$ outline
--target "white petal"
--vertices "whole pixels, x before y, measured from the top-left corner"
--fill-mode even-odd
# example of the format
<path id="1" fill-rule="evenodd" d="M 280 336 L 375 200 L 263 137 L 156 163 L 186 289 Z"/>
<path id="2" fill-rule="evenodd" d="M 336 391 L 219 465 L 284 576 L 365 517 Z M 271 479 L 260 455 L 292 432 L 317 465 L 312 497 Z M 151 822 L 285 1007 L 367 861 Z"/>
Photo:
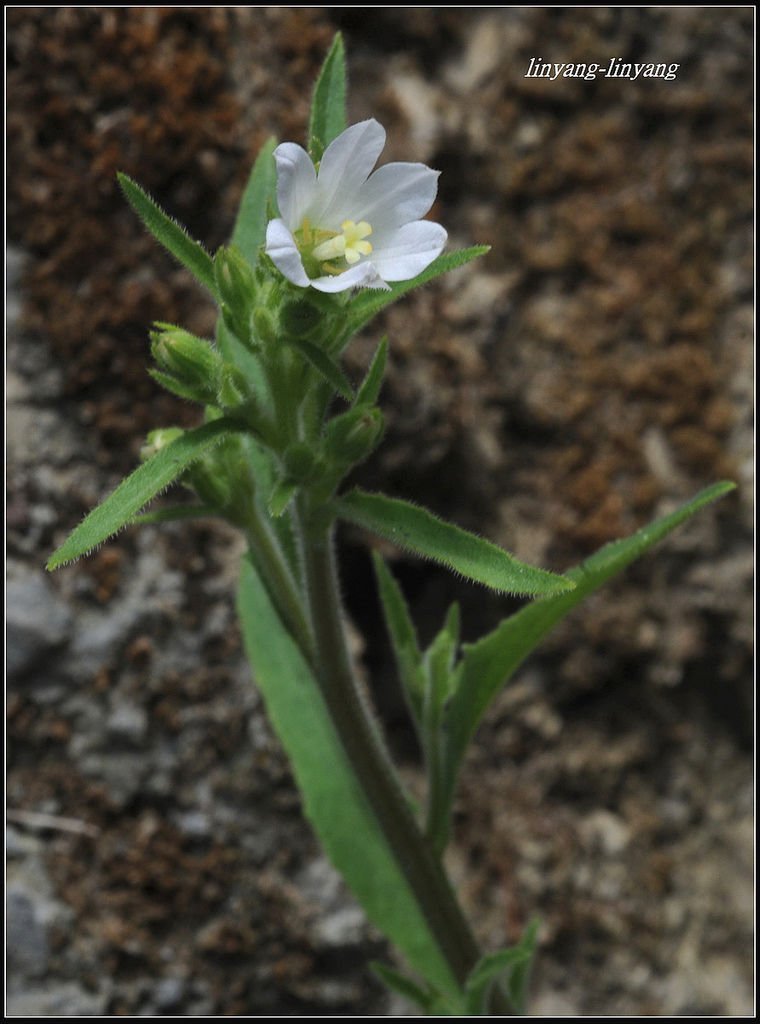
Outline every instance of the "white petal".
<path id="1" fill-rule="evenodd" d="M 277 195 L 279 210 L 282 218 L 290 229 L 294 231 L 300 227 L 305 213 L 314 200 L 317 187 L 317 178 L 315 169 L 310 158 L 304 149 L 295 143 L 282 143 L 275 149 L 274 154 L 277 171 Z"/>
<path id="2" fill-rule="evenodd" d="M 344 219 L 354 219 L 352 204 L 355 196 L 370 174 L 385 144 L 386 133 L 383 127 L 373 118 L 348 128 L 329 145 L 324 153 L 320 164 L 315 202 L 308 212 L 315 223 L 329 230 L 337 230 Z"/>
<path id="3" fill-rule="evenodd" d="M 359 190 L 355 204 L 354 220 L 367 220 L 376 232 L 395 227 L 422 218 L 428 212 L 436 197 L 439 173 L 420 163 L 399 163 L 386 164 L 377 169 Z"/>
<path id="4" fill-rule="evenodd" d="M 356 287 L 365 287 L 389 290 L 388 286 L 376 270 L 371 262 L 363 262 L 355 265 L 343 273 L 335 276 L 325 276 L 310 281 L 311 286 L 320 291 L 328 293 L 336 293 Z"/>
<path id="5" fill-rule="evenodd" d="M 447 239 L 447 233 L 441 225 L 428 221 L 414 221 L 390 232 L 376 240 L 376 246 L 371 257 L 372 262 L 383 279 L 390 282 L 409 280 L 425 270 L 442 251 Z"/>
<path id="6" fill-rule="evenodd" d="M 266 237 L 266 252 L 271 258 L 275 265 L 288 280 L 301 287 L 307 287 L 310 282 L 302 263 L 301 257 L 292 234 L 282 219 L 270 220 L 267 226 Z"/>

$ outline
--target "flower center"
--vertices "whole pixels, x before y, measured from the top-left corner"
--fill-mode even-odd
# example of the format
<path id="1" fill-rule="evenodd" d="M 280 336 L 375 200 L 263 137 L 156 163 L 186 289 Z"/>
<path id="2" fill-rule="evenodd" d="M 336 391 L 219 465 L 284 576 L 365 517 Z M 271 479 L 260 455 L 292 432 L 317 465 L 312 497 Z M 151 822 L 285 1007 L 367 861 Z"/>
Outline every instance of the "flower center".
<path id="1" fill-rule="evenodd" d="M 305 223 L 302 229 L 303 240 L 308 245 L 312 240 L 318 242 L 311 251 L 311 256 L 321 264 L 324 271 L 330 273 L 342 272 L 333 266 L 328 265 L 333 261 L 343 259 L 350 265 L 357 263 L 361 257 L 369 255 L 373 248 L 367 237 L 372 234 L 372 226 L 364 220 L 357 223 L 352 220 L 344 220 L 341 225 L 341 233 L 314 231 Z"/>

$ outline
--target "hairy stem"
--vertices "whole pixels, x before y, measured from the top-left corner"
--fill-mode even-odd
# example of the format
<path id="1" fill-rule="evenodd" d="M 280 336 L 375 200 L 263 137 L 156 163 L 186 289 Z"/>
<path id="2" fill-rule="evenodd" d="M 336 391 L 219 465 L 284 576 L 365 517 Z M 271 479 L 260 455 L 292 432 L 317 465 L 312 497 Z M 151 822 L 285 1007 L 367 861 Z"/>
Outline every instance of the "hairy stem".
<path id="1" fill-rule="evenodd" d="M 314 663 L 314 643 L 311 629 L 298 584 L 295 580 L 277 539 L 270 527 L 252 501 L 247 523 L 247 536 L 250 549 L 273 601 L 283 621 L 292 633 L 309 664 Z"/>
<path id="2" fill-rule="evenodd" d="M 316 647 L 319 683 L 323 697 L 349 761 L 394 856 L 416 898 L 441 951 L 458 983 L 462 985 L 480 957 L 479 949 L 438 858 L 418 826 L 370 713 L 359 692 L 346 645 L 332 541 L 332 527 L 317 526 L 308 530 L 305 547 L 305 564 L 307 587 Z"/>

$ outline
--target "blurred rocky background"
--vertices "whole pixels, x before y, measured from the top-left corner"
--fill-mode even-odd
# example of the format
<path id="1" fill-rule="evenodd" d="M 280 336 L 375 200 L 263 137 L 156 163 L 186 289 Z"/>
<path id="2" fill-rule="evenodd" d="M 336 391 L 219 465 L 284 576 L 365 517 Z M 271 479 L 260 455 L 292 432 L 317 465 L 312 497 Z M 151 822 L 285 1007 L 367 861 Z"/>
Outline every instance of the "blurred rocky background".
<path id="1" fill-rule="evenodd" d="M 391 337 L 386 443 L 360 473 L 363 484 L 415 499 L 531 559 L 559 571 L 723 476 L 738 480 L 739 492 L 700 515 L 561 626 L 503 694 L 482 727 L 462 780 L 450 866 L 483 943 L 513 942 L 533 912 L 543 919 L 532 1010 L 546 1014 L 744 1015 L 752 1011 L 753 844 L 751 535 L 753 18 L 751 8 L 11 8 L 7 13 L 9 277 L 8 385 L 8 1010 L 15 1015 L 401 1014 L 365 966 L 388 953 L 318 850 L 242 654 L 233 603 L 240 541 L 214 521 L 128 531 L 79 564 L 47 577 L 42 565 L 55 544 L 136 462 L 144 433 L 159 425 L 194 423 L 196 411 L 159 391 L 145 372 L 150 321 L 159 318 L 210 334 L 214 311 L 194 283 L 145 234 L 117 190 L 115 170 L 131 174 L 212 250 L 226 239 L 256 149 L 270 135 L 302 141 L 312 83 L 336 28 L 345 32 L 351 72 L 351 121 L 376 116 L 389 130 L 385 159 L 423 160 L 443 172 L 433 217 L 448 227 L 452 246 L 490 243 L 490 255 L 402 302 L 349 351 L 347 369 L 357 380 L 382 329 Z M 419 760 L 400 703 L 370 583 L 367 537 L 344 530 L 341 569 L 361 655 L 392 743 L 412 786 L 419 784 Z M 475 638 L 514 606 L 388 549 L 424 638 L 431 636 L 451 599 L 462 601 L 466 638 Z M 525 79 L 531 56 L 548 61 L 679 63 L 676 80 Z"/>

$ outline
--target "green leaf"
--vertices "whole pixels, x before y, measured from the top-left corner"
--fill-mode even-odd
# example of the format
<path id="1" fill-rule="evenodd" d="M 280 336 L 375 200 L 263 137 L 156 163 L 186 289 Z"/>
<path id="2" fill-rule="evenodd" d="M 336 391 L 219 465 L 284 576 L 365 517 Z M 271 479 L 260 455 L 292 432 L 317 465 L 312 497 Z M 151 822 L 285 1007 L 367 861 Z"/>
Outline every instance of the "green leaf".
<path id="1" fill-rule="evenodd" d="M 128 201 L 151 233 L 181 264 L 187 268 L 204 287 L 216 298 L 216 286 L 212 259 L 199 242 L 193 240 L 181 226 L 166 214 L 144 190 L 125 174 L 117 173 L 118 181 Z"/>
<path id="2" fill-rule="evenodd" d="M 318 163 L 328 145 L 346 129 L 346 69 L 344 45 L 341 33 L 337 33 L 320 72 L 313 95 L 308 133 L 309 139 L 309 152 L 314 163 Z"/>
<path id="3" fill-rule="evenodd" d="M 129 525 L 140 525 L 159 524 L 167 522 L 191 520 L 198 518 L 219 517 L 219 510 L 209 505 L 190 504 L 192 505 L 171 506 L 136 515 L 130 520 Z"/>
<path id="4" fill-rule="evenodd" d="M 338 350 L 341 351 L 352 337 L 369 323 L 376 315 L 412 290 L 450 271 L 455 270 L 490 250 L 490 246 L 480 245 L 449 253 L 445 253 L 435 259 L 426 270 L 413 279 L 393 284 L 388 291 L 381 291 L 365 289 L 349 304 L 345 318 L 345 326 L 340 335 Z"/>
<path id="5" fill-rule="evenodd" d="M 181 381 L 174 377 L 159 370 L 150 367 L 147 372 L 154 380 L 166 390 L 178 397 L 197 403 L 203 403 L 203 397 L 199 395 L 198 389 Z"/>
<path id="6" fill-rule="evenodd" d="M 733 482 L 721 482 L 707 488 L 672 513 L 646 526 L 627 538 L 608 544 L 579 566 L 570 570 L 567 575 L 575 584 L 575 590 L 538 601 L 523 608 L 500 624 L 495 630 L 472 645 L 464 645 L 456 690 L 447 708 L 447 759 L 449 802 L 454 789 L 456 774 L 465 750 L 488 706 L 523 661 L 554 626 L 584 599 L 701 509 L 734 489 Z"/>
<path id="7" fill-rule="evenodd" d="M 278 479 L 275 484 L 268 500 L 268 510 L 270 515 L 275 518 L 282 516 L 290 502 L 295 496 L 298 490 L 298 484 L 288 479 Z"/>
<path id="8" fill-rule="evenodd" d="M 421 727 L 423 715 L 423 706 L 425 682 L 421 666 L 422 655 L 419 649 L 416 632 L 400 587 L 377 552 L 373 552 L 373 562 L 386 625 L 395 655 L 399 675 L 409 708 L 417 726 Z"/>
<path id="9" fill-rule="evenodd" d="M 413 894 L 398 866 L 353 774 L 323 702 L 316 680 L 276 613 L 262 583 L 249 559 L 243 561 L 238 606 L 247 650 L 272 723 L 288 755 L 303 798 L 304 809 L 334 866 L 341 872 L 371 920 L 404 953 L 412 968 L 439 990 L 454 995 L 459 991 Z"/>
<path id="10" fill-rule="evenodd" d="M 172 483 L 193 463 L 225 436 L 240 429 L 238 425 L 229 420 L 221 418 L 185 433 L 160 450 L 122 482 L 101 505 L 94 509 L 51 556 L 47 564 L 48 570 L 53 570 L 82 556 L 113 535 L 130 522 L 133 518 L 148 502 Z"/>
<path id="11" fill-rule="evenodd" d="M 341 369 L 322 349 L 310 342 L 300 338 L 290 336 L 283 339 L 290 345 L 298 350 L 327 383 L 345 399 L 350 402 L 353 398 L 353 391 L 350 383 Z"/>
<path id="12" fill-rule="evenodd" d="M 266 379 L 259 358 L 249 347 L 245 346 L 220 316 L 217 321 L 216 328 L 216 339 L 217 345 L 224 358 L 235 366 L 243 375 L 247 384 L 251 386 L 260 405 L 266 408 L 271 407 L 271 400 L 268 393 Z"/>
<path id="13" fill-rule="evenodd" d="M 388 346 L 387 337 L 383 337 L 375 353 L 365 378 L 360 387 L 354 402 L 355 406 L 368 405 L 374 405 L 378 398 L 382 384 L 386 365 Z"/>
<path id="14" fill-rule="evenodd" d="M 442 759 L 446 749 L 443 745 L 442 722 L 445 704 L 452 690 L 452 670 L 457 644 L 445 626 L 436 637 L 426 653 L 423 664 L 425 679 L 422 719 L 422 741 L 427 769 L 428 800 L 427 806 L 426 834 L 437 855 L 441 856 L 447 844 L 449 836 L 449 807 L 442 799 L 445 794 L 445 765 Z"/>
<path id="15" fill-rule="evenodd" d="M 356 523 L 401 547 L 445 565 L 453 571 L 500 592 L 527 595 L 545 595 L 571 590 L 575 585 L 565 578 L 544 570 L 526 565 L 492 543 L 438 518 L 425 509 L 405 501 L 356 489 L 336 500 L 335 509 L 340 518 Z"/>
<path id="16" fill-rule="evenodd" d="M 531 970 L 535 957 L 539 926 L 539 920 L 535 917 L 529 924 L 519 944 L 516 949 L 521 950 L 524 955 L 515 959 L 512 963 L 507 983 L 507 993 L 516 1015 L 524 1015 L 527 1001 L 527 993 Z"/>
<path id="17" fill-rule="evenodd" d="M 374 960 L 369 965 L 371 969 L 388 988 L 398 993 L 411 1002 L 419 1006 L 423 1011 L 428 1012 L 435 997 L 434 993 L 418 984 L 415 980 L 388 965 Z"/>
<path id="18" fill-rule="evenodd" d="M 508 995 L 514 1011 L 517 1015 L 523 1015 L 525 1011 L 525 1000 L 530 969 L 534 958 L 539 924 L 535 918 L 528 926 L 522 938 L 516 946 L 494 953 L 485 955 L 471 972 L 465 985 L 467 1013 L 478 1015 L 485 1013 L 487 1009 L 487 1000 L 490 988 L 500 975 L 507 974 L 506 982 Z"/>
<path id="19" fill-rule="evenodd" d="M 255 161 L 240 205 L 232 236 L 231 243 L 239 249 L 254 268 L 257 264 L 261 247 L 265 241 L 270 205 L 276 202 L 276 169 L 273 153 L 278 141 L 272 137 L 265 143 Z"/>

